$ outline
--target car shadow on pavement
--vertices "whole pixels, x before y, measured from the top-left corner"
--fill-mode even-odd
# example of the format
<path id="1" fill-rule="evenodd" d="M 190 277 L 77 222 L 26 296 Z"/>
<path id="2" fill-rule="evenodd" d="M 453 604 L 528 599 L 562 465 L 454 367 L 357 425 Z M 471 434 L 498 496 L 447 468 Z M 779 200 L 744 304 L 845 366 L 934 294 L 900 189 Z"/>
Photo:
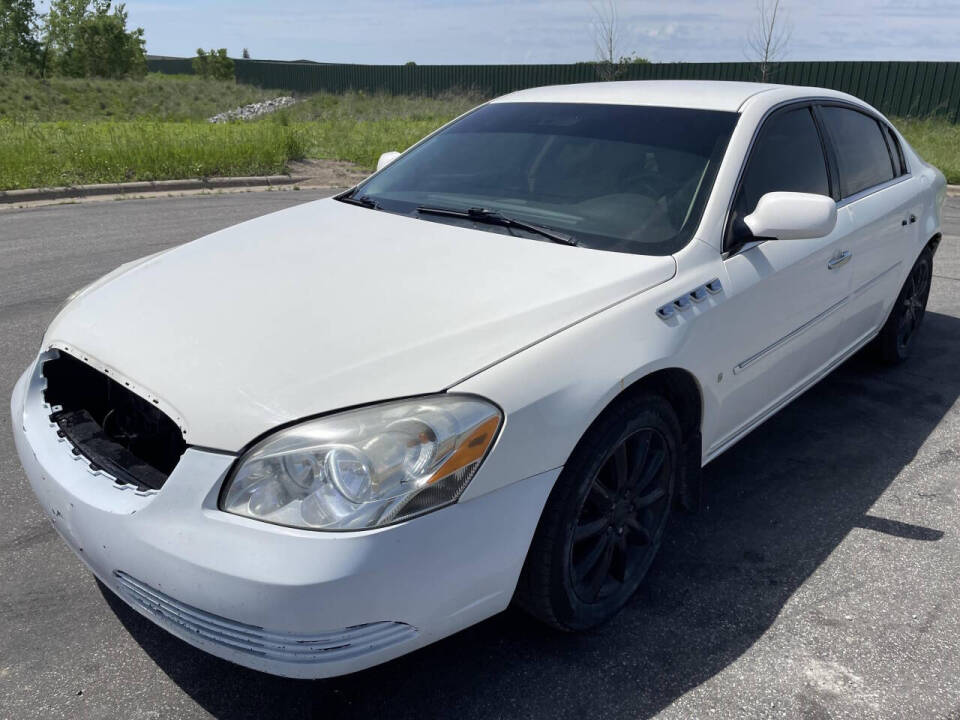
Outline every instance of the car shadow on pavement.
<path id="1" fill-rule="evenodd" d="M 913 358 L 898 369 L 879 368 L 863 355 L 858 355 L 706 469 L 705 507 L 699 515 L 676 515 L 645 585 L 620 616 L 593 632 L 576 635 L 553 632 L 514 609 L 396 661 L 350 676 L 320 681 L 290 681 L 243 669 L 196 650 L 151 624 L 102 588 L 107 601 L 130 633 L 166 674 L 207 711 L 218 717 L 455 717 L 649 717 L 725 668 L 755 643 L 771 625 L 793 594 L 855 527 L 913 542 L 937 542 L 943 532 L 877 516 L 870 509 L 917 452 L 960 395 L 956 359 L 960 354 L 960 318 L 929 312 Z M 823 616 L 824 624 L 840 620 Z"/>

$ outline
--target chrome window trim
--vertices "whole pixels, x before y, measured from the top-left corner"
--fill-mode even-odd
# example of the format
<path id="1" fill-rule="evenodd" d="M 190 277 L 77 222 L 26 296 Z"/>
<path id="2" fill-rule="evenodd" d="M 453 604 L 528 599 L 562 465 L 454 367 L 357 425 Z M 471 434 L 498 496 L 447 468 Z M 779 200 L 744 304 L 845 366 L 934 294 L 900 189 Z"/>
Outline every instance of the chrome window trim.
<path id="1" fill-rule="evenodd" d="M 908 173 L 892 179 L 880 184 L 872 186 L 837 202 L 837 206 L 838 210 L 844 207 L 871 195 L 910 179 L 912 175 Z"/>
<path id="2" fill-rule="evenodd" d="M 723 248 L 721 260 L 725 260 L 768 241 L 758 240 L 746 243 L 733 253 L 726 248 L 726 236 L 731 217 L 733 201 L 739 191 L 746 168 L 761 130 L 769 117 L 776 112 L 794 106 L 834 105 L 847 108 L 865 114 L 893 130 L 902 147 L 902 141 L 895 127 L 884 118 L 871 109 L 843 99 L 820 96 L 807 96 L 799 98 L 791 98 L 768 108 L 757 124 L 739 169 L 733 191 L 728 198 L 722 229 L 721 245 Z M 838 209 L 913 176 L 913 172 L 907 159 L 907 153 L 903 153 L 906 172 L 902 175 L 880 184 L 862 190 L 856 194 L 837 201 Z M 827 164 L 828 178 L 830 175 L 829 159 L 825 158 Z M 832 139 L 823 138 L 829 143 Z M 839 167 L 837 173 L 839 180 Z"/>

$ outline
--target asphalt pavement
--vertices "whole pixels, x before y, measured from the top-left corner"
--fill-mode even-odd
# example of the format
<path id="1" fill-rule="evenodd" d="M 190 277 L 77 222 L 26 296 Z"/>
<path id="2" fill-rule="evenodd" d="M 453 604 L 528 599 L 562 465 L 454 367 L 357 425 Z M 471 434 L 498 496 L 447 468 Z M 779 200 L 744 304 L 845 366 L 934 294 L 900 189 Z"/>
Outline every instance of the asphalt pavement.
<path id="1" fill-rule="evenodd" d="M 592 633 L 572 635 L 553 633 L 514 609 L 397 661 L 344 678 L 311 682 L 286 680 L 248 671 L 195 650 L 143 619 L 101 587 L 54 533 L 34 499 L 16 458 L 7 410 L 0 413 L 0 718 L 360 717 L 365 718 L 755 718 L 960 718 L 960 199 L 950 198 L 927 317 L 913 359 L 897 369 L 882 369 L 857 356 L 706 469 L 706 508 L 696 516 L 677 515 L 644 587 L 619 617 Z M 7 399 L 19 374 L 37 352 L 43 329 L 68 294 L 122 263 L 238 222 L 323 195 L 316 190 L 83 203 L 0 212 L 0 393 Z"/>

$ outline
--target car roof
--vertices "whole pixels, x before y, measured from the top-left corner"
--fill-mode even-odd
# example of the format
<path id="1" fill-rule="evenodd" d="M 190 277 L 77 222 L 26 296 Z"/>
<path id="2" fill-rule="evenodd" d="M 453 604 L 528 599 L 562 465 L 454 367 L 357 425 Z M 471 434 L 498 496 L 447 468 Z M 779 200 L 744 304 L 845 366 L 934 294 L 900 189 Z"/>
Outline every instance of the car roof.
<path id="1" fill-rule="evenodd" d="M 547 86 L 518 91 L 498 98 L 492 102 L 544 102 L 660 106 L 737 112 L 752 97 L 769 93 L 771 102 L 781 102 L 792 97 L 833 97 L 851 100 L 857 99 L 844 93 L 820 88 L 746 82 L 689 80 L 646 80 L 603 82 Z"/>

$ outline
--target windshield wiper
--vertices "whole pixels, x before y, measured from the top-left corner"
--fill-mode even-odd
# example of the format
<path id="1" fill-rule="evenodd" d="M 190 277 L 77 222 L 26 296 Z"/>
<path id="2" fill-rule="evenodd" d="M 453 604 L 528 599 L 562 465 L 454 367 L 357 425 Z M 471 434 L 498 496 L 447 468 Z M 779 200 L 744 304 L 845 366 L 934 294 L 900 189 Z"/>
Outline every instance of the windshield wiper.
<path id="1" fill-rule="evenodd" d="M 335 197 L 336 200 L 346 203 L 376 210 L 380 208 L 378 203 L 374 200 L 364 195 L 354 195 L 355 190 Z"/>
<path id="2" fill-rule="evenodd" d="M 575 238 L 542 226 L 525 222 L 505 215 L 497 211 L 475 207 L 462 210 L 452 208 L 421 206 L 416 209 L 419 214 L 428 214 L 462 218 L 524 230 L 539 235 L 557 243 L 573 246 L 577 246 L 578 242 Z"/>

